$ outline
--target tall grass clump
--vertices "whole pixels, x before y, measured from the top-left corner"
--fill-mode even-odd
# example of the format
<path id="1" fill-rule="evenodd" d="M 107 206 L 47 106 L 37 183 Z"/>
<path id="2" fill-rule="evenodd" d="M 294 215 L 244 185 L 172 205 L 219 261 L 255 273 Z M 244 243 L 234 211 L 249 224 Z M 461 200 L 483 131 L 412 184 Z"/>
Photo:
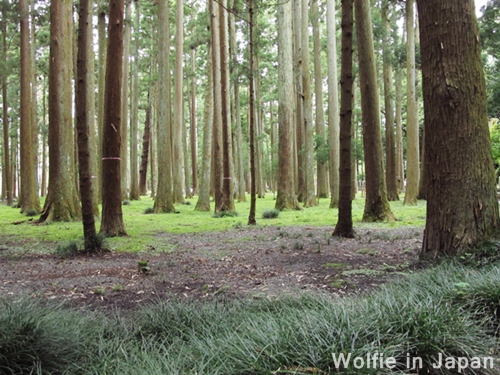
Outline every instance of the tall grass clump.
<path id="1" fill-rule="evenodd" d="M 265 210 L 262 215 L 263 219 L 274 219 L 279 217 L 280 211 L 276 209 L 268 209 L 270 210 Z"/>
<path id="2" fill-rule="evenodd" d="M 96 337 L 97 323 L 75 313 L 55 307 L 43 306 L 37 303 L 25 301 L 21 302 L 0 302 L 0 374 L 84 374 L 83 366 L 91 353 L 91 344 Z"/>

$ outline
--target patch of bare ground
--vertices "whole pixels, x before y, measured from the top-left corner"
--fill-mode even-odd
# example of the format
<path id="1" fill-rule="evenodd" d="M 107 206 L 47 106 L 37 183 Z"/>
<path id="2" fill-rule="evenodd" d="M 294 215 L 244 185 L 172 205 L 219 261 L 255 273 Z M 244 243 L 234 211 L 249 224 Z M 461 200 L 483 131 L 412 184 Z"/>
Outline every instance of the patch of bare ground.
<path id="1" fill-rule="evenodd" d="M 421 246 L 422 228 L 374 229 L 358 229 L 356 239 L 341 239 L 331 236 L 333 227 L 265 227 L 246 227 L 223 232 L 210 232 L 178 235 L 162 233 L 155 236 L 155 245 L 139 253 L 126 253 L 110 252 L 94 257 L 81 256 L 63 259 L 53 255 L 17 255 L 15 251 L 16 243 L 11 239 L 0 240 L 0 295 L 10 298 L 41 297 L 48 300 L 65 301 L 75 306 L 108 311 L 115 309 L 130 310 L 156 299 L 188 298 L 207 299 L 219 297 L 232 298 L 247 296 L 257 298 L 301 291 L 325 291 L 338 296 L 366 291 L 396 277 L 401 277 L 419 267 L 418 252 Z M 147 268 L 139 269 L 138 260 L 148 260 Z"/>

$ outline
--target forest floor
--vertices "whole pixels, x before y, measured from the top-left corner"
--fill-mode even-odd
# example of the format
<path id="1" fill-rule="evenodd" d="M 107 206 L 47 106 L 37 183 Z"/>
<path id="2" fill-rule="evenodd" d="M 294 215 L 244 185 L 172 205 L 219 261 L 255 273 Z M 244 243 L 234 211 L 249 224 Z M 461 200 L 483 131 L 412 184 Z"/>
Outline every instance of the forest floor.
<path id="1" fill-rule="evenodd" d="M 108 312 L 117 309 L 122 311 L 133 310 L 146 303 L 158 299 L 204 299 L 250 297 L 261 298 L 307 290 L 322 290 L 339 296 L 368 291 L 390 279 L 400 277 L 421 267 L 418 257 L 422 239 L 422 228 L 404 227 L 389 229 L 358 229 L 354 240 L 331 237 L 334 227 L 278 227 L 274 226 L 242 227 L 225 231 L 184 234 L 156 233 L 153 245 L 139 253 L 107 252 L 93 257 L 81 256 L 61 258 L 53 254 L 35 254 L 17 249 L 39 246 L 55 249 L 58 243 L 32 243 L 9 236 L 0 237 L 0 295 L 11 298 L 38 297 L 59 302 L 67 302 L 72 306 Z M 148 268 L 140 272 L 138 264 L 140 260 L 148 260 Z"/>

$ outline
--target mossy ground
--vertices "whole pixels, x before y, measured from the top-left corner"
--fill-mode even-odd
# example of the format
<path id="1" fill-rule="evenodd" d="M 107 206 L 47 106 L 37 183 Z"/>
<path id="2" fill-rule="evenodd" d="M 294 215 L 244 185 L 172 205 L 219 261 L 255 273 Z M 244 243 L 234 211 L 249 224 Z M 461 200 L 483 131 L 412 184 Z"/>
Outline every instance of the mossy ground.
<path id="1" fill-rule="evenodd" d="M 151 197 L 144 196 L 138 201 L 132 201 L 127 205 L 122 205 L 124 221 L 128 237 L 111 238 L 107 242 L 107 246 L 113 250 L 130 252 L 139 251 L 154 243 L 154 235 L 165 232 L 175 234 L 223 231 L 234 228 L 246 227 L 250 208 L 250 198 L 245 202 L 235 202 L 236 212 L 240 215 L 233 217 L 213 218 L 213 211 L 207 212 L 194 211 L 197 198 L 187 199 L 190 204 L 176 204 L 177 214 L 144 214 L 145 210 L 154 205 Z M 70 222 L 43 224 L 36 224 L 37 218 L 29 218 L 21 214 L 19 210 L 0 204 L 0 234 L 4 237 L 8 237 L 13 242 L 31 252 L 46 252 L 44 244 L 48 242 L 62 242 L 82 238 L 82 227 L 81 222 Z M 281 212 L 279 216 L 271 221 L 262 219 L 263 213 L 274 208 L 275 202 L 273 193 L 268 193 L 265 198 L 257 199 L 257 225 L 282 227 L 293 226 L 334 226 L 337 220 L 338 214 L 337 209 L 329 209 L 329 199 L 321 199 L 318 206 L 305 209 Z M 353 201 L 353 219 L 355 228 L 396 228 L 404 226 L 423 227 L 425 220 L 425 201 L 419 201 L 417 206 L 403 206 L 403 201 L 391 202 L 391 208 L 398 221 L 383 223 L 362 223 L 364 204 L 364 199 L 358 198 Z M 100 222 L 96 221 L 96 226 L 99 231 Z"/>

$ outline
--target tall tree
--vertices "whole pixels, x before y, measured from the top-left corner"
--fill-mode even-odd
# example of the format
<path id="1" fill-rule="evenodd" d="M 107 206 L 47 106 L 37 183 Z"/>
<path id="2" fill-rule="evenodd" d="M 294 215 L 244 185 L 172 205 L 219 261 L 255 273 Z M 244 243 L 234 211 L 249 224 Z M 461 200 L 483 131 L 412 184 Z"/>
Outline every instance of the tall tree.
<path id="1" fill-rule="evenodd" d="M 192 175 L 192 194 L 198 194 L 198 174 L 197 151 L 198 146 L 197 139 L 197 113 L 196 80 L 196 49 L 191 47 L 191 95 L 190 138 L 191 157 Z"/>
<path id="2" fill-rule="evenodd" d="M 121 97 L 123 42 L 124 14 L 124 0 L 110 0 L 109 17 L 107 54 L 105 95 L 102 162 L 103 179 L 102 194 L 102 216 L 100 232 L 109 236 L 119 236 L 126 235 L 122 212 L 121 197 L 120 155 L 121 141 Z"/>
<path id="3" fill-rule="evenodd" d="M 170 66 L 169 60 L 170 56 L 169 13 L 168 0 L 158 0 L 158 60 L 159 64 L 158 79 L 159 85 L 157 114 L 158 132 L 157 136 L 158 168 L 158 186 L 155 199 L 154 208 L 155 213 L 169 213 L 176 212 L 173 201 L 172 178 L 172 165 L 171 123 Z"/>
<path id="4" fill-rule="evenodd" d="M 129 175 L 128 156 L 128 136 L 129 102 L 129 87 L 130 82 L 129 78 L 130 66 L 130 55 L 131 33 L 131 8 L 132 0 L 124 0 L 125 12 L 124 24 L 123 45 L 122 74 L 121 93 L 122 97 L 121 104 L 121 146 L 120 150 L 121 158 L 121 199 L 124 200 L 128 198 Z"/>
<path id="5" fill-rule="evenodd" d="M 106 28 L 106 13 L 105 6 L 103 3 L 104 0 L 98 0 L 97 4 L 98 34 L 98 86 L 97 129 L 98 138 L 97 141 L 97 153 L 98 161 L 102 160 L 102 141 L 104 117 L 105 80 L 106 70 L 106 51 L 107 47 Z M 95 184 L 94 189 L 97 200 L 101 203 L 102 193 L 102 162 L 99 162 L 97 170 L 97 184 Z"/>
<path id="6" fill-rule="evenodd" d="M 407 128 L 407 168 L 406 175 L 407 179 L 404 202 L 405 205 L 416 205 L 418 193 L 420 174 L 419 137 L 418 112 L 416 96 L 416 88 L 415 49 L 414 10 L 415 0 L 407 0 L 406 5 L 407 46 Z"/>
<path id="7" fill-rule="evenodd" d="M 249 12 L 249 53 L 250 57 L 249 90 L 249 127 L 250 149 L 250 165 L 251 181 L 250 192 L 251 194 L 249 220 L 248 218 L 248 225 L 256 225 L 256 198 L 257 192 L 256 169 L 256 158 L 255 137 L 256 133 L 255 108 L 255 82 L 254 75 L 255 71 L 254 46 L 254 11 L 253 0 L 247 0 L 247 4 Z"/>
<path id="8" fill-rule="evenodd" d="M 141 161 L 139 173 L 139 189 L 140 195 L 147 195 L 147 177 L 149 154 L 151 135 L 151 113 L 152 107 L 149 102 L 151 98 L 151 89 L 148 93 L 148 103 L 145 110 L 145 116 L 144 131 L 142 141 L 142 148 Z"/>
<path id="9" fill-rule="evenodd" d="M 130 138 L 130 187 L 129 198 L 132 200 L 140 200 L 138 164 L 138 125 L 139 119 L 138 115 L 139 99 L 139 57 L 140 19 L 140 9 L 138 0 L 134 0 L 135 21 L 134 22 L 134 48 L 133 52 L 134 56 L 133 61 L 133 68 L 131 84 Z"/>
<path id="10" fill-rule="evenodd" d="M 203 155 L 202 160 L 200 180 L 199 195 L 195 210 L 200 211 L 210 211 L 210 195 L 211 177 L 212 155 L 212 138 L 213 132 L 212 128 L 213 120 L 213 80 L 212 55 L 212 49 L 209 42 L 208 49 L 207 74 L 207 86 L 204 103 L 203 130 Z"/>
<path id="11" fill-rule="evenodd" d="M 425 160 L 428 176 L 426 189 L 427 197 L 427 213 L 422 252 L 423 256 L 432 258 L 442 255 L 458 255 L 468 250 L 470 246 L 498 235 L 499 227 L 499 212 L 489 134 L 485 82 L 481 59 L 481 47 L 473 0 L 462 1 L 446 0 L 418 0 L 422 64 L 424 103 L 424 118 L 426 133 Z"/>
<path id="12" fill-rule="evenodd" d="M 316 206 L 317 202 L 315 194 L 314 171 L 314 139 L 313 141 L 314 130 L 312 112 L 312 100 L 309 55 L 309 0 L 302 0 L 302 8 L 301 31 L 302 42 L 301 46 L 302 54 L 302 71 L 303 93 L 304 129 L 304 159 L 303 163 L 305 183 L 304 207 Z"/>
<path id="13" fill-rule="evenodd" d="M 174 98 L 174 104 L 172 134 L 173 182 L 173 198 L 175 203 L 184 203 L 183 186 L 184 177 L 183 175 L 184 161 L 182 150 L 183 139 L 182 136 L 183 132 L 182 129 L 184 125 L 183 120 L 183 64 L 184 30 L 183 26 L 184 16 L 184 0 L 176 0 L 176 29 L 175 38 L 176 42 L 175 47 L 175 75 Z"/>
<path id="14" fill-rule="evenodd" d="M 10 161 L 9 128 L 8 98 L 7 91 L 7 73 L 5 68 L 1 73 L 2 97 L 2 105 L 3 139 L 4 151 L 3 180 L 5 184 L 6 202 L 9 207 L 13 204 L 13 191 L 12 170 Z M 8 13 L 7 4 L 5 1 L 2 5 L 2 19 L 1 23 L 2 39 L 2 59 L 5 67 L 7 63 L 7 11 Z"/>
<path id="15" fill-rule="evenodd" d="M 35 170 L 34 155 L 36 148 L 34 143 L 32 118 L 31 65 L 30 33 L 29 22 L 29 13 L 28 0 L 19 0 L 21 49 L 20 54 L 21 65 L 20 82 L 20 134 L 21 138 L 20 147 L 20 164 L 21 176 L 20 199 L 20 207 L 22 213 L 33 211 L 37 213 L 41 210 L 39 199 L 36 191 Z"/>
<path id="16" fill-rule="evenodd" d="M 72 124 L 72 69 L 73 65 L 72 44 L 72 31 L 73 27 L 72 14 L 72 0 L 51 0 L 50 18 L 50 52 L 49 75 L 49 132 L 48 136 L 49 154 L 49 183 L 46 201 L 40 218 L 40 222 L 61 221 L 69 221 L 80 217 L 81 212 L 78 194 L 76 188 L 75 175 L 74 136 Z"/>
<path id="17" fill-rule="evenodd" d="M 278 100 L 279 104 L 278 115 L 279 128 L 278 179 L 277 197 L 275 206 L 277 210 L 294 209 L 300 209 L 295 192 L 295 187 L 293 173 L 293 122 L 294 100 L 293 92 L 292 33 L 292 6 L 291 2 L 283 2 L 278 7 Z"/>
<path id="18" fill-rule="evenodd" d="M 393 75 L 390 45 L 391 17 L 389 6 L 389 0 L 384 0 L 382 5 L 383 39 L 383 76 L 384 98 L 385 116 L 386 172 L 387 196 L 389 201 L 394 201 L 399 200 L 397 183 L 396 178 L 396 165 L 395 144 L 394 135 L 395 131 L 394 126 L 395 119 L 394 108 L 394 103 L 392 91 L 393 83 Z"/>
<path id="19" fill-rule="evenodd" d="M 230 114 L 230 94 L 229 71 L 229 57 L 228 34 L 228 25 L 227 0 L 222 0 L 219 10 L 219 25 L 221 72 L 222 126 L 223 154 L 223 211 L 235 211 L 234 200 L 234 186 L 232 180 L 234 174 L 232 170 L 232 150 Z"/>
<path id="20" fill-rule="evenodd" d="M 354 236 L 352 217 L 351 176 L 351 135 L 353 107 L 353 10 L 354 0 L 342 0 L 342 34 L 341 57 L 341 97 L 340 120 L 340 134 L 339 187 L 338 220 L 333 233 L 334 236 L 353 238 Z"/>
<path id="21" fill-rule="evenodd" d="M 384 173 L 379 106 L 379 94 L 376 73 L 370 0 L 355 0 L 356 35 L 357 35 L 362 111 L 363 135 L 364 154 L 366 173 L 366 196 L 363 220 L 367 222 L 389 220 L 394 220 L 394 216 L 390 208 L 388 200 Z"/>
<path id="22" fill-rule="evenodd" d="M 89 138 L 90 128 L 89 109 L 88 86 L 94 86 L 93 81 L 89 81 L 89 78 L 93 79 L 95 77 L 89 77 L 88 73 L 89 57 L 89 49 L 88 45 L 91 44 L 90 37 L 92 34 L 90 7 L 93 3 L 91 0 L 80 0 L 79 8 L 78 37 L 77 67 L 75 100 L 76 122 L 78 145 L 79 183 L 82 208 L 82 219 L 84 234 L 84 244 L 85 250 L 89 253 L 94 253 L 100 249 L 100 242 L 97 238 L 95 224 L 93 208 L 93 194 L 91 174 L 90 157 L 90 142 Z"/>
<path id="23" fill-rule="evenodd" d="M 312 0 L 311 11 L 311 18 L 313 30 L 313 44 L 314 80 L 315 102 L 315 119 L 316 141 L 316 147 L 321 147 L 326 141 L 326 133 L 324 121 L 323 94 L 322 66 L 321 63 L 321 46 L 319 22 L 319 11 L 318 0 Z M 327 198 L 328 194 L 327 167 L 327 160 L 322 156 L 321 152 L 317 152 L 317 198 Z"/>
<path id="24" fill-rule="evenodd" d="M 296 138 L 295 154 L 297 155 L 295 176 L 297 176 L 296 190 L 299 202 L 303 202 L 305 194 L 305 171 L 303 166 L 304 162 L 304 136 L 305 132 L 304 125 L 303 91 L 302 72 L 303 67 L 302 56 L 302 29 L 301 24 L 302 0 L 293 0 L 293 22 L 294 44 L 294 76 L 296 103 L 296 112 L 295 119 L 296 123 L 295 140 Z"/>
<path id="25" fill-rule="evenodd" d="M 329 171 L 330 193 L 331 197 L 330 202 L 330 208 L 337 208 L 339 200 L 339 108 L 338 88 L 337 59 L 336 26 L 336 21 L 335 0 L 327 0 L 327 35 L 328 39 L 327 44 L 328 80 L 328 124 L 330 152 Z"/>

